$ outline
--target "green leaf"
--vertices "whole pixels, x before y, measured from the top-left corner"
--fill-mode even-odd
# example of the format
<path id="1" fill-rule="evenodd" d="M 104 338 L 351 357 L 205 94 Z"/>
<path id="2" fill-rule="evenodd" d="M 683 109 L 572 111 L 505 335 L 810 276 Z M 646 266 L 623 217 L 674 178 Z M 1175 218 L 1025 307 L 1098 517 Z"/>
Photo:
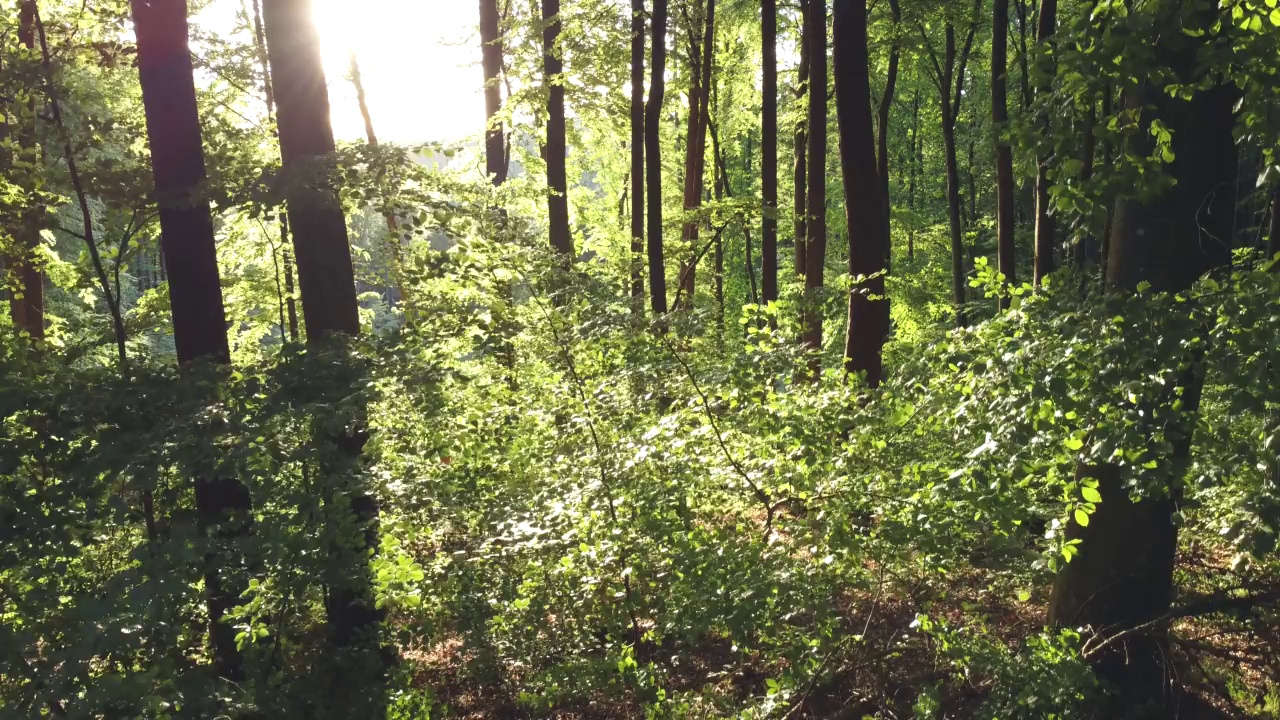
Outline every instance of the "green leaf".
<path id="1" fill-rule="evenodd" d="M 1078 524 L 1082 527 L 1087 527 L 1089 524 L 1089 514 L 1082 509 L 1078 508 L 1074 512 L 1074 518 L 1077 524 Z"/>
<path id="2" fill-rule="evenodd" d="M 1098 503 L 1102 502 L 1102 497 L 1100 493 L 1096 488 L 1090 487 L 1081 487 L 1081 493 L 1085 500 L 1092 503 Z"/>

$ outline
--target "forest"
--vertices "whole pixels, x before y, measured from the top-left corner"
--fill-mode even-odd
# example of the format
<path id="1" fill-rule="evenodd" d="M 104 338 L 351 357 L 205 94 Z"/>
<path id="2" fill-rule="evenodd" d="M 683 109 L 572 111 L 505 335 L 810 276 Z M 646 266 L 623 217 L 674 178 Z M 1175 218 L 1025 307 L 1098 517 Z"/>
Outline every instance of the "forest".
<path id="1" fill-rule="evenodd" d="M 477 0 L 0 0 L 0 541 L 0 718 L 419 719 L 461 718 L 1024 719 L 1280 718 L 1280 8 L 1275 0 Z M 446 16 L 461 19 L 456 43 L 430 35 Z M 446 51 L 462 57 L 461 96 L 451 90 Z M 471 131 L 447 138 L 438 123 L 460 119 Z"/>

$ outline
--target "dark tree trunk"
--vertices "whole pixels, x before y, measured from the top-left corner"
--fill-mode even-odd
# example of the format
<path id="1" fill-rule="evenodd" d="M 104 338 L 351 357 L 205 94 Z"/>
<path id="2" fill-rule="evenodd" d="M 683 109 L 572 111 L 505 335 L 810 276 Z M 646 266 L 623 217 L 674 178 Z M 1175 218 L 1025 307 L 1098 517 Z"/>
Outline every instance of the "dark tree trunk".
<path id="1" fill-rule="evenodd" d="M 1141 121 L 1148 126 L 1156 116 L 1172 130 L 1175 160 L 1168 169 L 1177 184 L 1149 198 L 1120 197 L 1114 217 L 1107 274 L 1109 287 L 1128 293 L 1144 282 L 1160 293 L 1186 290 L 1207 272 L 1230 265 L 1235 201 L 1236 151 L 1233 139 L 1235 91 L 1232 85 L 1220 85 L 1199 91 L 1188 101 L 1172 99 L 1150 85 L 1126 91 L 1125 106 L 1146 115 Z M 1050 605 L 1050 622 L 1057 627 L 1089 626 L 1108 635 L 1153 621 L 1167 611 L 1173 592 L 1173 571 L 1178 532 L 1173 516 L 1179 504 L 1178 488 L 1190 460 L 1191 443 L 1203 382 L 1203 372 L 1194 356 L 1188 360 L 1179 391 L 1171 391 L 1155 414 L 1167 418 L 1146 431 L 1170 444 L 1169 453 L 1152 457 L 1167 473 L 1167 483 L 1136 503 L 1129 502 L 1128 469 L 1112 465 L 1079 468 L 1079 476 L 1098 478 L 1103 501 L 1087 526 L 1069 524 L 1066 538 L 1080 541 L 1076 557 L 1058 572 Z M 1118 688 L 1115 711 L 1150 703 L 1171 712 L 1165 635 L 1159 626 L 1126 636 L 1092 658 L 1098 672 Z M 1157 47 L 1184 83 L 1196 83 L 1197 44 L 1179 36 L 1177 50 Z M 1216 10 L 1198 15 L 1201 29 L 1216 21 Z"/>
<path id="2" fill-rule="evenodd" d="M 908 259 L 914 262 L 914 244 L 916 229 L 916 220 L 914 216 L 918 178 L 922 170 L 923 159 L 922 154 L 922 140 L 920 134 L 920 94 L 918 88 L 913 95 L 912 112 L 912 121 L 909 150 L 908 208 L 911 212 L 911 219 L 908 231 Z"/>
<path id="3" fill-rule="evenodd" d="M 802 279 L 806 276 L 807 268 L 806 250 L 807 236 L 807 179 L 808 175 L 807 158 L 807 116 L 802 116 L 796 127 L 794 141 L 794 194 L 793 198 L 794 220 L 795 266 L 796 275 Z M 805 100 L 810 82 L 810 53 L 807 41 L 802 39 L 799 50 L 798 83 L 796 91 L 797 103 Z M 807 24 L 809 0 L 799 0 L 803 22 Z"/>
<path id="4" fill-rule="evenodd" d="M 570 231 L 567 193 L 565 92 L 563 81 L 563 63 L 557 45 L 562 26 L 559 0 L 542 0 L 544 84 L 548 93 L 546 155 L 550 242 L 565 262 L 572 262 L 574 251 L 573 239 Z"/>
<path id="5" fill-rule="evenodd" d="M 1272 191 L 1271 208 L 1271 217 L 1267 252 L 1270 259 L 1275 260 L 1280 251 L 1280 183 L 1276 183 Z M 1273 266 L 1273 270 L 1280 271 L 1280 260 Z"/>
<path id="6" fill-rule="evenodd" d="M 665 93 L 666 43 L 668 12 L 668 0 L 653 0 L 651 23 L 652 42 L 650 91 L 645 110 L 645 148 L 647 203 L 647 248 L 651 304 L 654 315 L 658 318 L 668 313 L 663 236 L 661 141 L 660 126 Z"/>
<path id="7" fill-rule="evenodd" d="M 1034 276 L 1034 283 L 1038 288 L 1045 277 L 1053 272 L 1057 266 L 1055 254 L 1056 248 L 1056 228 L 1051 212 L 1050 181 L 1048 175 L 1048 157 L 1039 157 L 1038 162 L 1035 191 L 1036 206 Z M 1041 0 L 1037 34 L 1037 41 L 1042 51 L 1046 50 L 1056 29 L 1057 0 Z M 1038 93 L 1050 92 L 1047 86 L 1038 87 Z"/>
<path id="8" fill-rule="evenodd" d="M 810 85 L 808 109 L 808 151 L 806 261 L 806 302 L 803 343 L 810 351 L 817 352 L 823 348 L 823 315 L 820 304 L 820 294 L 824 284 L 827 233 L 826 214 L 826 166 L 828 118 L 826 0 L 810 0 L 804 28 L 804 39 L 810 54 Z M 815 358 L 813 370 L 819 369 Z"/>
<path id="9" fill-rule="evenodd" d="M 997 245 L 998 269 L 1004 276 L 1006 285 L 1016 285 L 1015 242 L 1015 194 L 1012 149 L 1008 136 L 1008 75 L 1007 44 L 1009 28 L 1009 0 L 993 0 L 993 15 L 991 55 L 991 86 L 992 120 L 995 155 L 997 203 Z M 1001 294 L 998 307 L 1004 311 L 1010 306 L 1011 296 Z"/>
<path id="10" fill-rule="evenodd" d="M 691 27 L 690 58 L 692 84 L 690 88 L 684 186 L 684 208 L 687 213 L 697 211 L 701 206 L 704 191 L 705 163 L 710 92 L 713 81 L 713 51 L 715 0 L 707 0 L 703 20 L 701 42 L 694 43 L 692 39 L 695 28 Z M 695 300 L 697 263 L 700 252 L 698 245 L 700 222 L 691 218 L 682 225 L 682 240 L 689 248 L 689 256 L 681 266 L 680 280 L 683 309 L 693 309 Z"/>
<path id="11" fill-rule="evenodd" d="M 644 176 L 645 138 L 644 79 L 645 39 L 644 0 L 632 0 L 631 30 L 632 34 L 631 57 L 631 169 L 630 182 L 632 190 L 630 227 L 631 237 L 629 265 L 632 306 L 633 313 L 638 316 L 644 315 L 644 292 L 643 271 L 645 207 Z"/>
<path id="12" fill-rule="evenodd" d="M 946 185 L 952 270 L 953 299 L 956 310 L 956 323 L 960 328 L 968 325 L 965 308 L 966 298 L 965 253 L 961 214 L 960 180 L 958 166 L 954 125 L 944 119 L 942 131 L 944 154 L 946 166 Z"/>
<path id="13" fill-rule="evenodd" d="M 776 37 L 777 29 L 777 17 L 776 0 L 762 0 L 762 92 L 763 96 L 762 115 L 762 184 L 763 206 L 762 235 L 762 276 L 761 281 L 762 301 L 765 305 L 778 299 L 778 252 L 777 248 L 778 170 L 778 106 Z"/>
<path id="14" fill-rule="evenodd" d="M 482 46 L 482 63 L 486 119 L 486 172 L 495 187 L 503 184 L 507 178 L 509 165 L 504 128 L 501 120 L 498 116 L 502 108 L 500 77 L 502 69 L 503 41 L 500 33 L 498 0 L 479 0 L 480 36 Z"/>
<path id="15" fill-rule="evenodd" d="M 343 210 L 326 177 L 316 177 L 318 168 L 336 150 L 329 118 L 329 101 L 317 34 L 312 24 L 310 0 L 263 0 L 263 17 L 273 84 L 276 90 L 278 124 L 289 221 L 292 231 L 308 344 L 319 345 L 332 336 L 355 337 L 359 332 L 359 316 L 352 262 Z M 365 488 L 355 484 L 366 438 L 363 419 L 356 419 L 347 431 L 327 437 L 333 462 L 321 470 L 333 483 L 325 491 L 325 503 L 335 512 L 349 511 L 362 541 L 338 551 L 343 560 L 336 565 L 335 577 L 330 578 L 326 606 L 331 639 L 336 648 L 352 655 L 366 672 L 333 685 L 334 702 L 350 713 L 378 712 L 368 704 L 381 705 L 382 664 L 378 658 L 380 611 L 376 610 L 370 557 L 377 549 L 378 505 Z"/>
<path id="16" fill-rule="evenodd" d="M 869 57 L 865 0 L 835 0 L 833 15 L 833 61 L 848 236 L 848 265 L 851 278 L 871 278 L 854 284 L 850 291 L 845 352 L 845 372 L 864 374 L 869 387 L 878 387 L 883 375 L 882 349 L 888 334 L 889 308 L 885 293 L 886 252 L 888 248 L 888 225 L 883 223 L 885 195 L 875 169 L 876 158 L 870 102 Z"/>
<path id="17" fill-rule="evenodd" d="M 892 240 L 890 179 L 889 170 L 889 132 L 892 106 L 895 95 L 900 63 L 900 48 L 896 37 L 891 46 L 885 88 L 878 107 L 877 130 L 878 163 L 877 168 L 883 194 L 882 202 L 885 227 L 886 272 L 891 266 L 891 244 Z M 898 0 L 891 0 L 890 5 L 896 34 L 901 23 L 901 8 Z"/>
<path id="18" fill-rule="evenodd" d="M 16 239 L 18 245 L 17 252 L 8 258 L 9 266 L 15 282 L 10 295 L 11 316 L 15 327 L 34 340 L 44 340 L 44 276 L 37 262 L 36 251 L 39 246 L 42 209 L 38 207 L 29 207 L 22 212 Z M 20 118 L 20 125 L 17 130 L 17 151 L 33 167 L 37 167 L 35 101 L 33 96 L 27 103 L 25 111 L 6 111 L 0 123 L 4 123 L 13 118 Z M 18 43 L 29 51 L 35 49 L 35 13 L 34 0 L 22 0 L 19 11 Z"/>
<path id="19" fill-rule="evenodd" d="M 281 248 L 281 269 L 284 276 L 289 340 L 296 343 L 300 338 L 294 275 L 294 265 L 290 248 L 290 235 L 286 213 L 281 213 L 278 220 Z M 276 126 L 275 101 L 264 28 L 263 27 L 260 0 L 252 0 L 253 23 L 256 49 L 262 75 L 268 122 Z"/>
<path id="20" fill-rule="evenodd" d="M 159 3 L 133 0 L 132 10 L 137 46 L 137 56 L 159 212 L 178 362 L 184 365 L 201 360 L 227 364 L 230 360 L 215 243 L 214 225 L 208 202 L 200 193 L 207 176 L 188 39 L 186 2 Z M 235 478 L 196 478 L 195 498 L 200 527 L 214 547 L 206 554 L 204 573 L 212 654 L 220 674 L 232 680 L 244 679 L 243 663 L 235 642 L 236 630 L 222 620 L 244 590 L 244 583 L 231 568 L 236 556 L 224 548 L 245 533 L 252 518 L 250 491 Z"/>

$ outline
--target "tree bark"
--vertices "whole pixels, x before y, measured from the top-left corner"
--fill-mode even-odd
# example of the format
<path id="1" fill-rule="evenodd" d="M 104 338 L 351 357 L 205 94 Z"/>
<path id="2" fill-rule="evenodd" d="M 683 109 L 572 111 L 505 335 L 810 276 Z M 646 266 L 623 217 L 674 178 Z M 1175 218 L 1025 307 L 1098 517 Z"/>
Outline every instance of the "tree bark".
<path id="1" fill-rule="evenodd" d="M 547 124 L 546 157 L 548 193 L 549 230 L 551 245 L 565 263 L 572 263 L 574 246 L 569 224 L 566 159 L 567 152 L 565 102 L 565 93 L 563 81 L 563 62 L 556 47 L 562 27 L 560 16 L 560 0 L 542 0 L 544 82 L 548 95 L 547 105 L 548 119 Z"/>
<path id="2" fill-rule="evenodd" d="M 661 141 L 660 126 L 665 93 L 666 43 L 668 12 L 668 0 L 653 0 L 651 23 L 652 42 L 650 91 L 645 110 L 645 148 L 647 203 L 647 245 L 651 306 L 655 317 L 660 318 L 668 312 L 663 237 Z"/>
<path id="3" fill-rule="evenodd" d="M 1276 183 L 1272 190 L 1271 211 L 1271 216 L 1268 245 L 1268 257 L 1274 261 L 1280 252 L 1280 183 Z M 1274 271 L 1280 271 L 1280 261 L 1273 266 Z"/>
<path id="4" fill-rule="evenodd" d="M 810 86 L 808 108 L 808 152 L 806 254 L 805 310 L 803 343 L 808 350 L 816 353 L 823 348 L 823 315 L 820 305 L 820 294 L 824 284 L 827 233 L 826 216 L 826 163 L 828 122 L 826 0 L 810 0 L 804 28 L 805 41 L 810 55 Z M 819 368 L 815 357 L 812 364 L 815 376 Z"/>
<path id="5" fill-rule="evenodd" d="M 878 107 L 877 130 L 878 163 L 877 168 L 883 195 L 882 203 L 884 216 L 886 245 L 885 246 L 886 259 L 885 266 L 887 272 L 891 267 L 891 249 L 892 236 L 890 180 L 889 171 L 889 134 L 892 106 L 895 96 L 900 64 L 900 49 L 896 34 L 891 46 L 885 88 Z M 890 4 L 895 33 L 899 32 L 902 16 L 899 0 L 890 0 Z"/>
<path id="6" fill-rule="evenodd" d="M 292 231 L 308 343 L 316 347 L 333 336 L 355 337 L 359 332 L 358 302 L 344 213 L 334 190 L 319 170 L 336 149 L 329 117 L 329 100 L 318 40 L 311 18 L 311 0 L 263 0 L 263 18 L 273 85 L 276 91 L 278 125 L 289 221 Z M 364 675 L 333 684 L 334 700 L 350 714 L 375 712 L 385 700 L 380 694 L 384 669 L 378 656 L 380 612 L 375 606 L 371 560 L 377 546 L 378 505 L 366 489 L 353 483 L 367 437 L 364 420 L 358 417 L 344 433 L 326 437 L 332 448 L 332 465 L 320 469 L 333 480 L 323 499 L 334 511 L 350 510 L 362 541 L 352 548 L 342 546 L 336 576 L 330 579 L 326 604 L 331 641 L 336 648 L 357 658 Z"/>
<path id="7" fill-rule="evenodd" d="M 644 65 L 646 40 L 645 35 L 644 0 L 632 0 L 631 11 L 631 30 L 632 34 L 631 55 L 631 189 L 631 236 L 629 265 L 632 304 L 632 311 L 638 317 L 644 314 L 644 286 L 643 271 L 645 207 L 644 175 L 645 171 L 645 150 Z"/>
<path id="8" fill-rule="evenodd" d="M 18 242 L 17 252 L 9 256 L 8 263 L 15 282 L 10 295 L 10 310 L 14 326 L 35 341 L 44 340 L 44 277 L 36 255 L 41 239 L 41 216 L 44 212 L 39 206 L 24 208 L 18 221 L 19 225 L 15 238 Z M 7 125 L 10 118 L 21 118 L 17 131 L 17 151 L 36 167 L 36 155 L 35 98 L 31 97 L 26 104 L 25 112 L 9 111 L 2 114 L 6 116 L 0 123 Z M 34 0 L 22 0 L 19 10 L 18 43 L 29 51 L 35 49 L 35 11 Z"/>
<path id="9" fill-rule="evenodd" d="M 188 39 L 186 2 L 160 3 L 132 0 L 132 12 L 137 45 L 137 58 L 153 168 L 178 362 L 183 365 L 202 360 L 225 364 L 230 361 L 211 210 L 202 193 L 207 176 Z M 223 575 L 236 560 L 224 547 L 245 534 L 252 519 L 250 491 L 236 479 L 196 477 L 195 498 L 200 527 L 215 547 L 206 554 L 204 573 L 213 659 L 221 675 L 232 680 L 244 680 L 243 662 L 235 641 L 236 630 L 222 620 L 243 592 L 244 582 L 231 573 Z"/>
<path id="10" fill-rule="evenodd" d="M 1171 129 L 1175 159 L 1168 169 L 1177 184 L 1153 196 L 1119 198 L 1113 222 L 1106 282 L 1115 291 L 1130 292 L 1145 282 L 1156 292 L 1179 292 L 1192 286 L 1204 273 L 1230 265 L 1235 203 L 1236 151 L 1233 139 L 1235 90 L 1229 83 L 1199 90 L 1189 101 L 1174 99 L 1148 84 L 1126 92 L 1125 107 L 1143 114 L 1142 122 L 1148 127 L 1156 116 Z M 1106 634 L 1132 628 L 1162 616 L 1173 594 L 1173 571 L 1178 532 L 1173 517 L 1180 500 L 1178 488 L 1188 465 L 1203 381 L 1203 369 L 1195 356 L 1190 358 L 1178 390 L 1169 392 L 1162 402 L 1168 408 L 1147 415 L 1173 415 L 1148 431 L 1170 444 L 1169 454 L 1152 456 L 1168 473 L 1160 488 L 1148 488 L 1141 502 L 1130 503 L 1126 468 L 1113 465 L 1079 468 L 1079 476 L 1098 478 L 1103 501 L 1086 528 L 1073 522 L 1067 527 L 1067 540 L 1080 540 L 1076 557 L 1058 572 L 1050 605 L 1050 622 L 1057 627 L 1089 626 Z M 1092 660 L 1099 674 L 1118 688 L 1117 707 L 1135 707 L 1148 702 L 1168 709 L 1166 637 L 1159 631 L 1132 634 Z M 1198 44 L 1209 41 L 1213 33 L 1203 33 L 1206 40 L 1189 41 L 1179 36 L 1172 48 L 1157 46 L 1157 57 L 1163 56 L 1185 84 L 1197 83 Z M 1207 28 L 1219 17 L 1216 10 L 1198 14 L 1199 28 Z M 1141 134 L 1150 151 L 1149 132 Z"/>
<path id="11" fill-rule="evenodd" d="M 701 206 L 704 189 L 706 149 L 710 91 L 713 81 L 713 51 L 715 0 L 706 0 L 702 21 L 702 37 L 699 43 L 692 42 L 693 27 L 691 27 L 690 58 L 692 84 L 690 89 L 684 184 L 684 208 L 686 213 L 696 212 Z M 689 247 L 687 260 L 682 264 L 680 275 L 682 309 L 691 310 L 694 306 L 696 287 L 696 276 L 699 251 L 698 244 L 700 220 L 687 218 L 682 227 L 682 242 Z"/>
<path id="12" fill-rule="evenodd" d="M 486 120 L 486 173 L 495 187 L 500 186 L 505 182 L 509 171 L 509 159 L 503 123 L 498 117 L 502 107 L 500 80 L 502 68 L 503 42 L 500 32 L 498 0 L 480 0 L 479 9 Z"/>
<path id="13" fill-rule="evenodd" d="M 869 387 L 879 387 L 883 373 L 882 349 L 888 334 L 889 308 L 885 293 L 886 251 L 889 245 L 887 224 L 883 223 L 884 183 L 877 177 L 875 141 L 870 104 L 869 57 L 865 0 L 835 0 L 833 16 L 833 61 L 848 236 L 848 268 L 855 283 L 850 291 L 844 363 L 846 372 L 864 375 Z"/>
<path id="14" fill-rule="evenodd" d="M 912 122 L 910 139 L 908 171 L 908 208 L 911 212 L 911 220 L 908 232 L 908 259 L 914 262 L 914 243 L 916 231 L 916 221 L 914 214 L 916 207 L 916 195 L 918 178 L 921 172 L 922 158 L 922 140 L 920 134 L 920 94 L 918 88 L 913 95 L 912 112 Z"/>
<path id="15" fill-rule="evenodd" d="M 762 231 L 762 275 L 761 280 L 762 302 L 766 305 L 778 299 L 778 252 L 777 247 L 778 225 L 777 221 L 778 199 L 778 151 L 777 44 L 777 15 L 776 0 L 761 0 L 762 32 L 762 190 L 763 208 Z"/>
<path id="16" fill-rule="evenodd" d="M 995 154 L 997 202 L 997 243 L 998 269 L 1004 276 L 1006 286 L 1016 284 L 1015 231 L 1015 194 L 1012 149 L 1008 136 L 1008 71 L 1007 50 L 1009 26 L 1009 0 L 993 0 L 993 15 L 991 55 L 991 80 L 992 128 Z M 1009 309 L 1011 302 L 1011 296 L 1001 294 L 998 304 L 1001 310 Z"/>
<path id="17" fill-rule="evenodd" d="M 807 268 L 806 248 L 807 238 L 807 194 L 806 190 L 808 174 L 807 159 L 807 117 L 802 116 L 797 123 L 794 140 L 794 188 L 793 195 L 795 258 L 795 274 L 802 279 L 806 276 Z M 799 49 L 798 82 L 795 94 L 797 102 L 805 101 L 810 81 L 810 53 L 807 41 L 802 38 Z M 802 22 L 807 25 L 809 0 L 799 0 Z"/>
<path id="18" fill-rule="evenodd" d="M 1034 277 L 1034 283 L 1037 288 L 1041 285 L 1044 278 L 1056 269 L 1055 245 L 1056 227 L 1051 212 L 1050 181 L 1048 175 L 1048 158 L 1043 156 L 1038 158 L 1035 195 L 1036 205 Z M 1056 30 L 1057 0 L 1041 0 L 1037 32 L 1037 42 L 1042 52 L 1046 51 Z M 1049 92 L 1050 88 L 1043 86 L 1036 89 L 1040 93 Z"/>

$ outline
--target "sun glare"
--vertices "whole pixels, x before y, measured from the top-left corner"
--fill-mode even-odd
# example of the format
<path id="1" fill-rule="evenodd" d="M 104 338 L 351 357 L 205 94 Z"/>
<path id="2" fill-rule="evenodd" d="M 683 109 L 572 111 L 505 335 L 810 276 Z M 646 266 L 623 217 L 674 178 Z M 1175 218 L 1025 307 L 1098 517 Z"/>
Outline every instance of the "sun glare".
<path id="1" fill-rule="evenodd" d="M 358 60 L 375 129 L 380 140 L 408 143 L 427 141 L 451 141 L 478 134 L 483 130 L 482 80 L 477 61 L 479 52 L 474 30 L 476 10 L 473 4 L 450 0 L 313 0 L 313 11 L 330 87 L 334 133 L 341 139 L 355 140 L 365 136 L 353 85 L 347 80 L 350 54 L 354 52 Z"/>

